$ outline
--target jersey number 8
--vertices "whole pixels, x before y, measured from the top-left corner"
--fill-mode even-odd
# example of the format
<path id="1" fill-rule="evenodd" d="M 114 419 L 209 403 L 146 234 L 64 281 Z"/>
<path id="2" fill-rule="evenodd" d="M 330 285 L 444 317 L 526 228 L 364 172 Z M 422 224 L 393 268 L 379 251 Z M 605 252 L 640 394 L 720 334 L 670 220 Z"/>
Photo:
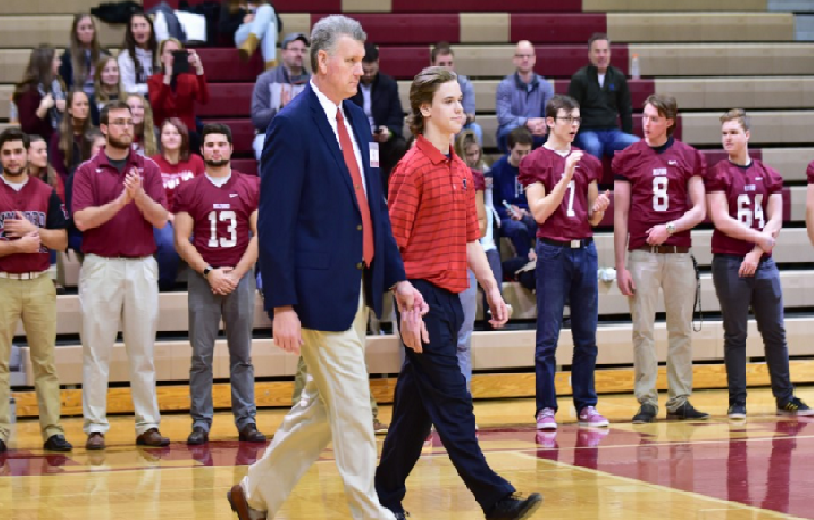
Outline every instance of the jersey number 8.
<path id="1" fill-rule="evenodd" d="M 669 204 L 669 198 L 667 190 L 669 179 L 666 177 L 653 177 L 653 207 L 655 211 L 662 212 L 667 211 Z"/>

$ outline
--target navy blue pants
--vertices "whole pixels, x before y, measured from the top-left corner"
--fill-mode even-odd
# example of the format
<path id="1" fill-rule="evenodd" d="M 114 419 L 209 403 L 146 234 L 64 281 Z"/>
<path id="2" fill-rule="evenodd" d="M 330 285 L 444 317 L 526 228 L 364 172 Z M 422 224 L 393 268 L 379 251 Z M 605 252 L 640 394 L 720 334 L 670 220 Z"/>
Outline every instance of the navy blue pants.
<path id="1" fill-rule="evenodd" d="M 480 448 L 475 432 L 475 420 L 472 401 L 457 360 L 457 335 L 463 321 L 463 313 L 459 296 L 423 280 L 410 280 L 431 308 L 424 318 L 431 342 L 423 347 L 423 353 L 417 354 L 405 346 L 406 358 L 397 382 L 392 420 L 384 445 L 375 481 L 376 490 L 382 504 L 393 512 L 403 512 L 402 501 L 406 493 L 406 480 L 420 456 L 424 440 L 434 424 L 453 464 L 484 512 L 489 512 L 498 501 L 515 491 L 514 487 L 489 467 Z"/>

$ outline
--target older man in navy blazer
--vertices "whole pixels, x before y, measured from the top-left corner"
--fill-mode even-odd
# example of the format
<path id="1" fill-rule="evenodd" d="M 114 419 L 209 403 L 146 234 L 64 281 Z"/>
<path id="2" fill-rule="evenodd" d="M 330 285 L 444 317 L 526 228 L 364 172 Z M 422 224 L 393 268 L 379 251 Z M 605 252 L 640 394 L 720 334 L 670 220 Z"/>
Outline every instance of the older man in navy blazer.
<path id="1" fill-rule="evenodd" d="M 230 490 L 227 498 L 240 520 L 274 517 L 297 482 L 331 440 L 353 518 L 393 520 L 395 516 L 380 504 L 373 483 L 377 453 L 371 421 L 368 378 L 364 361 L 364 341 L 368 306 L 380 315 L 384 293 L 392 289 L 405 316 L 427 311 L 421 295 L 406 280 L 404 267 L 392 233 L 379 177 L 377 150 L 371 146 L 371 127 L 361 108 L 345 99 L 354 95 L 362 72 L 365 34 L 358 22 L 342 16 L 330 16 L 315 23 L 311 38 L 312 81 L 304 91 L 276 115 L 268 130 L 261 161 L 261 189 L 258 223 L 261 272 L 265 287 L 265 306 L 273 319 L 274 343 L 292 354 L 301 351 L 310 372 L 302 397 L 285 418 L 263 458 L 249 468 L 248 476 Z M 414 334 L 403 339 L 411 346 L 420 350 L 421 340 Z M 413 320 L 411 330 L 415 331 L 420 320 Z"/>

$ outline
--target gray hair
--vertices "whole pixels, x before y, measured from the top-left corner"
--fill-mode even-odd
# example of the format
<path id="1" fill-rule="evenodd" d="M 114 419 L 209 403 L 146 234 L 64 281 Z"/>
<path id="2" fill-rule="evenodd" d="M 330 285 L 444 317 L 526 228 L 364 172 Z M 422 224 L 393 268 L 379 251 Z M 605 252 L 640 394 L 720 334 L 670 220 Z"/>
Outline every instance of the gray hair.
<path id="1" fill-rule="evenodd" d="M 311 34 L 311 44 L 310 53 L 312 73 L 316 74 L 319 70 L 318 65 L 318 55 L 320 50 L 324 50 L 330 54 L 332 53 L 339 37 L 343 35 L 353 38 L 354 40 L 363 42 L 368 38 L 359 22 L 353 19 L 340 15 L 331 15 L 320 20 L 314 25 Z"/>

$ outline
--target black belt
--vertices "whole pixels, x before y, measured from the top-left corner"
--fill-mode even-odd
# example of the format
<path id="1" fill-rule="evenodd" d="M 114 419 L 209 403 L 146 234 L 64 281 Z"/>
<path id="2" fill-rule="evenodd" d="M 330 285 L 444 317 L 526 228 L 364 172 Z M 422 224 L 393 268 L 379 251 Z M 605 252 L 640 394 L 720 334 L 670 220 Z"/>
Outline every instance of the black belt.
<path id="1" fill-rule="evenodd" d="M 567 247 L 573 249 L 578 249 L 586 247 L 593 243 L 593 238 L 576 239 L 572 240 L 565 241 L 557 240 L 546 238 L 538 238 L 539 241 L 548 245 L 563 247 Z"/>

